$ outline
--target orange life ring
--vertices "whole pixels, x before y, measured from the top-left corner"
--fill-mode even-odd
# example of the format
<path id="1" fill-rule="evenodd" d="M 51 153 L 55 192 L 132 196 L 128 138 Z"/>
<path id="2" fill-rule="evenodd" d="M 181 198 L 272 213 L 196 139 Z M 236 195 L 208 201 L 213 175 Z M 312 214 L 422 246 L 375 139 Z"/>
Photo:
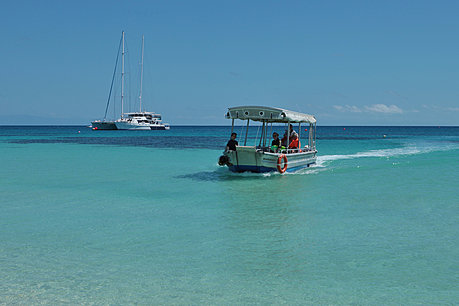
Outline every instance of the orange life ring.
<path id="1" fill-rule="evenodd" d="M 277 160 L 277 168 L 280 173 L 284 173 L 287 169 L 288 165 L 287 156 L 284 154 L 280 154 Z M 282 169 L 281 167 L 282 159 L 284 163 L 284 167 Z"/>

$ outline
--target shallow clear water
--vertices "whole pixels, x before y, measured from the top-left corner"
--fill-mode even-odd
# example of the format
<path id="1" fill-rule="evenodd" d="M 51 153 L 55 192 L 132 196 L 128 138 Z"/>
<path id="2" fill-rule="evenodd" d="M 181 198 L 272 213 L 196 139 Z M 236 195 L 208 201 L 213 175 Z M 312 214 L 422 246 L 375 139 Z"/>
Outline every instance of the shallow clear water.
<path id="1" fill-rule="evenodd" d="M 314 167 L 287 174 L 234 174 L 216 164 L 228 137 L 231 127 L 174 127 L 169 131 L 92 131 L 84 127 L 0 127 L 0 304 L 78 304 L 82 303 L 109 304 L 141 303 L 173 304 L 455 304 L 459 299 L 458 278 L 459 128 L 431 127 L 318 127 L 318 164 Z M 253 127 L 249 140 L 254 142 L 257 129 Z"/>

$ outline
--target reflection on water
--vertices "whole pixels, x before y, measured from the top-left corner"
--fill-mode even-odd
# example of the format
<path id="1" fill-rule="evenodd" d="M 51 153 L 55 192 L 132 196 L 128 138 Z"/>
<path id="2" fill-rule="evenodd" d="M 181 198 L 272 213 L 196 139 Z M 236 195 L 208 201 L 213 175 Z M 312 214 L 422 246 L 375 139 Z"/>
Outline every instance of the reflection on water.
<path id="1" fill-rule="evenodd" d="M 223 181 L 242 180 L 246 182 L 254 180 L 262 180 L 273 179 L 278 180 L 283 177 L 295 175 L 301 175 L 316 174 L 323 170 L 324 166 L 319 166 L 323 169 L 319 169 L 314 165 L 299 169 L 293 172 L 286 172 L 282 174 L 278 172 L 274 171 L 265 173 L 257 173 L 249 172 L 237 173 L 229 171 L 226 167 L 220 167 L 215 170 L 209 171 L 204 171 L 182 175 L 177 176 L 174 178 L 183 179 L 189 179 L 197 181 Z"/>
<path id="2" fill-rule="evenodd" d="M 182 175 L 176 176 L 176 178 L 183 179 L 188 179 L 200 181 L 222 181 L 241 180 L 245 180 L 245 181 L 265 179 L 266 177 L 275 176 L 276 172 L 270 173 L 253 173 L 249 172 L 239 173 L 234 173 L 228 170 L 227 167 L 221 167 L 217 169 L 212 171 L 204 171 Z"/>

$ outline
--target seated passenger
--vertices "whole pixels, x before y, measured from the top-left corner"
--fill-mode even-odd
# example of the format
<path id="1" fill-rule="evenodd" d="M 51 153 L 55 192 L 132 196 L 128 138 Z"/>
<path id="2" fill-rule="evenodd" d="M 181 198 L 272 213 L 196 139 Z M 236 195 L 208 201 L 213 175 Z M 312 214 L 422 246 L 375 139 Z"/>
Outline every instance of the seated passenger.
<path id="1" fill-rule="evenodd" d="M 277 152 L 279 147 L 280 147 L 280 143 L 279 134 L 275 132 L 273 134 L 273 138 L 271 146 L 271 152 Z"/>
<path id="2" fill-rule="evenodd" d="M 236 151 L 236 146 L 238 146 L 238 141 L 235 140 L 237 136 L 237 133 L 233 133 L 232 132 L 231 137 L 226 146 L 225 152 L 226 151 Z"/>
<path id="3" fill-rule="evenodd" d="M 296 133 L 292 133 L 292 136 L 290 144 L 288 148 L 291 149 L 298 149 L 300 146 L 299 137 L 298 139 L 298 134 L 295 132 Z"/>
<path id="4" fill-rule="evenodd" d="M 287 143 L 288 139 L 292 140 L 292 136 L 295 132 L 296 135 L 296 132 L 294 130 L 292 125 L 290 123 L 289 126 L 288 130 L 286 130 L 281 141 L 282 146 L 287 146 Z"/>

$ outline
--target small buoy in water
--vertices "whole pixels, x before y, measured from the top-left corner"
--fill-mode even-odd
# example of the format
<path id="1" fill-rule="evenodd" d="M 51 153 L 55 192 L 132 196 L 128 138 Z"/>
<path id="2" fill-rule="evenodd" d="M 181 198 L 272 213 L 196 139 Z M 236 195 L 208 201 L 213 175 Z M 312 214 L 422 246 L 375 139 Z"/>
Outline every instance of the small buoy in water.
<path id="1" fill-rule="evenodd" d="M 383 137 L 386 138 L 388 136 L 384 134 Z"/>
<path id="2" fill-rule="evenodd" d="M 346 128 L 343 128 L 343 130 L 346 130 Z"/>
<path id="3" fill-rule="evenodd" d="M 81 133 L 79 130 L 78 133 Z"/>
<path id="4" fill-rule="evenodd" d="M 307 129 L 304 130 L 307 131 Z"/>

